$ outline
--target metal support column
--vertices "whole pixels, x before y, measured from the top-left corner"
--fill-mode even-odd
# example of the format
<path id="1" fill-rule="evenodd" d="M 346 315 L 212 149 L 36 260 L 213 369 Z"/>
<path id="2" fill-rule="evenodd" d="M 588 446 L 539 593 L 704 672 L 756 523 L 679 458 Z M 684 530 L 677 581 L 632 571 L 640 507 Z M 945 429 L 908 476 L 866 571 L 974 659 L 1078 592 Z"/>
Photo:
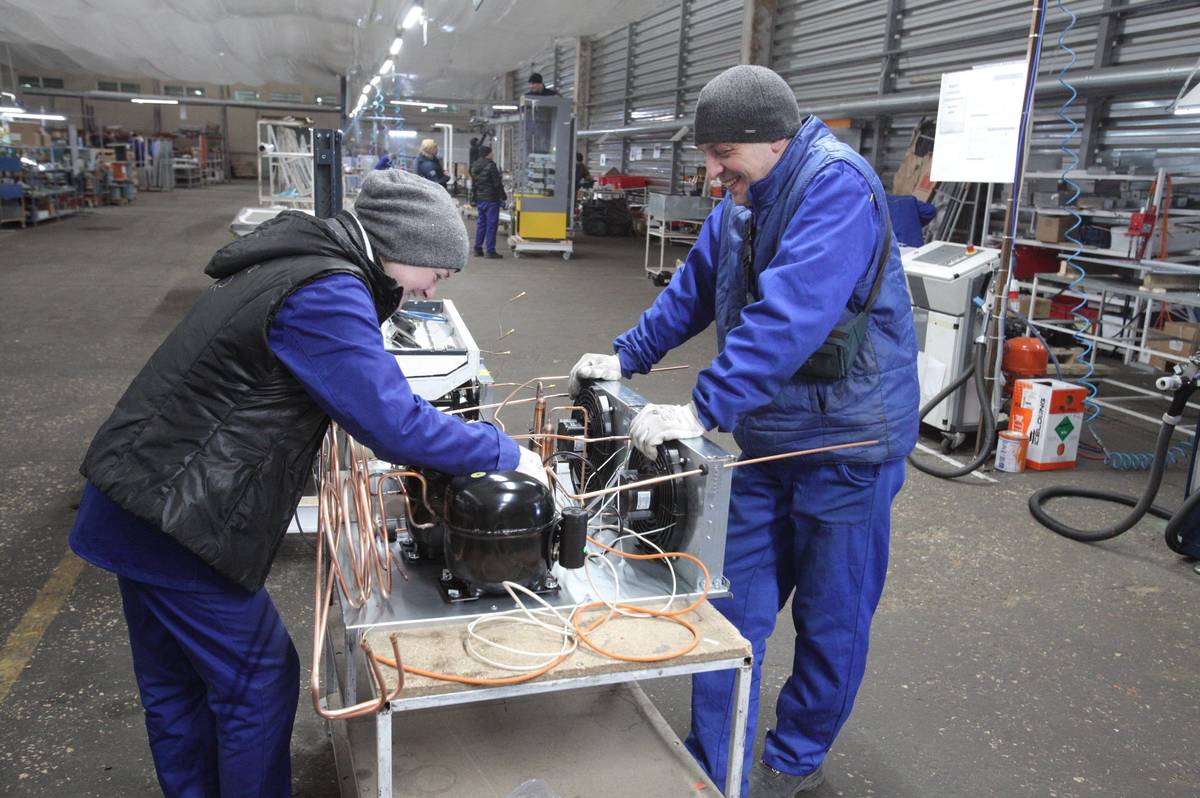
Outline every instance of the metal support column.
<path id="1" fill-rule="evenodd" d="M 674 102 L 674 115 L 676 119 L 683 117 L 684 92 L 687 63 L 686 59 L 687 47 L 687 26 L 689 18 L 689 10 L 692 0 L 681 0 L 679 14 L 678 43 L 678 53 L 676 67 L 676 86 Z M 671 139 L 671 172 L 668 193 L 682 192 L 681 179 L 683 142 Z"/>
<path id="2" fill-rule="evenodd" d="M 881 97 L 894 92 L 895 88 L 896 54 L 899 50 L 902 15 L 904 11 L 904 0 L 888 0 L 883 49 L 877 93 Z M 873 130 L 871 150 L 871 161 L 877 173 L 881 173 L 884 167 L 883 158 L 883 149 L 886 138 L 886 132 L 890 124 L 890 116 L 876 115 L 872 122 Z"/>
<path id="3" fill-rule="evenodd" d="M 622 125 L 629 125 L 631 120 L 630 115 L 630 99 L 632 92 L 632 78 L 635 23 L 631 23 L 627 27 L 624 82 L 624 95 L 622 103 L 623 108 L 622 117 Z M 628 173 L 629 149 L 629 141 L 627 137 L 622 137 L 621 146 L 621 160 L 620 169 L 622 173 Z"/>
<path id="4" fill-rule="evenodd" d="M 584 129 L 590 125 L 591 79 L 591 67 L 592 39 L 580 36 L 576 41 L 575 84 L 573 93 L 574 99 L 574 110 L 576 121 L 576 129 Z M 583 152 L 585 163 L 588 159 L 589 151 L 587 139 L 582 139 L 579 149 Z"/>
<path id="5" fill-rule="evenodd" d="M 314 179 L 313 183 L 315 215 L 319 218 L 330 218 L 343 208 L 343 197 L 342 163 L 341 159 L 342 143 L 342 134 L 340 130 L 328 129 L 313 129 L 313 149 Z"/>
<path id="6" fill-rule="evenodd" d="M 1104 0 L 1102 15 L 1098 21 L 1096 43 L 1091 70 L 1102 69 L 1111 65 L 1113 60 L 1113 49 L 1119 30 L 1124 24 L 1119 8 L 1125 5 L 1126 0 Z M 1090 95 L 1085 102 L 1084 118 L 1080 131 L 1080 168 L 1086 169 L 1096 163 L 1100 142 L 1100 131 L 1101 121 L 1108 105 L 1109 97 L 1102 95 Z"/>
<path id="7" fill-rule="evenodd" d="M 748 0 L 743 7 L 743 20 L 741 40 L 740 63 L 770 66 L 776 7 L 776 0 Z"/>

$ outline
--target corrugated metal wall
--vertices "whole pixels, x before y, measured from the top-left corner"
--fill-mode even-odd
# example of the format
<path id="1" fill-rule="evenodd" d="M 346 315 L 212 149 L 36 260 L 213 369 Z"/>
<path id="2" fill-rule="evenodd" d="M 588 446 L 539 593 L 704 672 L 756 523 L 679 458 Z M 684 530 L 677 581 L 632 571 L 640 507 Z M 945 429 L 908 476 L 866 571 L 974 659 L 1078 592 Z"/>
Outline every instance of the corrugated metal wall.
<path id="1" fill-rule="evenodd" d="M 802 105 L 872 97 L 882 94 L 938 90 L 941 73 L 988 63 L 1025 57 L 1030 9 L 1028 0 L 860 0 L 856 2 L 779 0 L 776 13 L 771 66 L 787 78 Z M 1200 57 L 1200 36 L 1196 32 L 1200 3 L 1171 0 L 1069 0 L 1068 7 L 1079 19 L 1064 42 L 1077 53 L 1073 76 L 1107 66 L 1175 64 Z M 1148 168 L 1156 149 L 1180 145 L 1200 127 L 1194 117 L 1167 117 L 1163 112 L 1174 96 L 1171 90 L 1122 94 L 1113 101 L 1092 100 L 1090 141 L 1098 161 L 1118 166 L 1136 161 Z M 854 119 L 854 125 L 864 128 L 863 151 L 886 176 L 897 168 L 920 114 L 908 114 L 887 119 L 872 118 Z M 1066 126 L 1056 115 L 1062 100 L 1038 100 L 1032 152 L 1053 157 Z M 1051 3 L 1038 82 L 1051 83 L 1069 58 L 1056 44 L 1068 18 Z M 1082 125 L 1090 103 L 1079 98 L 1069 113 Z M 1200 140 L 1193 138 L 1185 151 L 1200 156 Z M 892 18 L 893 39 L 887 48 L 888 18 Z M 875 127 L 884 124 L 878 139 Z"/>
<path id="2" fill-rule="evenodd" d="M 771 39 L 770 65 L 792 85 L 802 106 L 818 106 L 897 93 L 938 92 L 941 73 L 1004 60 L 1024 58 L 1029 24 L 1029 0 L 777 0 Z M 587 128 L 611 128 L 692 116 L 699 91 L 711 77 L 739 61 L 744 3 L 737 0 L 683 0 L 677 5 L 592 39 L 590 98 L 586 108 Z M 1112 66 L 1186 64 L 1200 56 L 1200 0 L 1068 0 L 1079 21 L 1065 42 L 1077 52 L 1073 76 Z M 1178 86 L 1155 91 L 1121 93 L 1110 101 L 1101 98 L 1076 100 L 1071 116 L 1088 127 L 1085 142 L 1095 160 L 1118 167 L 1135 164 L 1147 169 L 1157 154 L 1200 158 L 1200 116 L 1168 116 L 1164 113 Z M 657 187 L 677 189 L 703 160 L 692 145 L 671 143 L 671 132 L 587 141 L 590 167 L 595 174 L 614 167 L 649 177 Z M 851 120 L 863 132 L 861 149 L 887 179 L 896 170 L 921 113 L 904 113 L 887 117 L 867 115 Z M 555 78 L 564 94 L 574 85 L 575 41 L 566 39 L 519 67 L 522 82 L 532 66 Z M 1036 107 L 1033 152 L 1045 162 L 1053 158 L 1065 125 L 1056 115 L 1061 100 L 1046 100 Z M 1051 4 L 1039 81 L 1051 83 L 1067 58 L 1055 45 L 1067 18 Z"/>

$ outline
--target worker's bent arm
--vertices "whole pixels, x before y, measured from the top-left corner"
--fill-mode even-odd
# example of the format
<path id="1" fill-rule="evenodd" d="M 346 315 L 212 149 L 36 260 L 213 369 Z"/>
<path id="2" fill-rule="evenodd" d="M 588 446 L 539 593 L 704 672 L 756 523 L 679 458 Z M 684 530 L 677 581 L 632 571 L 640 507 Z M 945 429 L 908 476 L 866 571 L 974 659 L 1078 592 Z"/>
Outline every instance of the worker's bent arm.
<path id="1" fill-rule="evenodd" d="M 719 235 L 722 213 L 728 202 L 721 204 L 709 214 L 702 226 L 697 240 L 691 249 L 682 268 L 677 271 L 666 288 L 661 292 L 653 304 L 643 313 L 636 326 L 616 338 L 613 347 L 620 360 L 623 373 L 627 378 L 635 373 L 646 373 L 670 351 L 708 327 L 714 319 L 715 273 L 719 255 Z"/>
<path id="2" fill-rule="evenodd" d="M 433 468 L 451 474 L 466 474 L 476 471 L 514 469 L 520 457 L 515 443 L 488 424 L 466 424 L 439 411 L 413 393 L 394 356 L 384 349 L 376 314 L 367 286 L 351 275 L 339 274 L 319 279 L 292 294 L 277 313 L 268 333 L 269 346 L 320 407 L 355 438 L 388 462 Z"/>

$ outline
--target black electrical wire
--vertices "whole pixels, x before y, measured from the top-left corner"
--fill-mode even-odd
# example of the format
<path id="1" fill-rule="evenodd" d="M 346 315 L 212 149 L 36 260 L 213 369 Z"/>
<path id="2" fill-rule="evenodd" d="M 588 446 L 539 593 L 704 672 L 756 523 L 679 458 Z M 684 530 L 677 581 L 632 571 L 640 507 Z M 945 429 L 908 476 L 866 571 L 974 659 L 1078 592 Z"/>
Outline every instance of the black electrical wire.
<path id="1" fill-rule="evenodd" d="M 978 455 L 972 460 L 960 467 L 952 469 L 943 469 L 922 462 L 910 453 L 907 460 L 912 466 L 929 475 L 944 479 L 953 479 L 964 476 L 978 469 L 991 455 L 995 444 L 996 430 L 996 420 L 991 408 L 991 403 L 987 393 L 984 375 L 986 368 L 986 345 L 982 342 L 975 342 L 976 358 L 973 364 L 925 404 L 920 410 L 919 420 L 923 420 L 940 402 L 954 393 L 973 377 L 980 408 L 982 426 L 979 434 L 983 436 L 984 443 Z"/>

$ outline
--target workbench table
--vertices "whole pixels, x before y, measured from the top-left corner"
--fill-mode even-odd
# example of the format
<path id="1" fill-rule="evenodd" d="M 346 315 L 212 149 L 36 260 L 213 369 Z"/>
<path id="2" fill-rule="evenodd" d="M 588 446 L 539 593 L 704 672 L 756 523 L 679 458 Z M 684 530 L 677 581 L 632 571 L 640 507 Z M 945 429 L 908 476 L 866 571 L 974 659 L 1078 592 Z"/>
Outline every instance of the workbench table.
<path id="1" fill-rule="evenodd" d="M 751 648 L 734 627 L 707 602 L 686 617 L 700 631 L 701 642 L 688 654 L 659 663 L 630 662 L 601 656 L 582 643 L 570 658 L 546 675 L 520 684 L 496 687 L 478 687 L 408 675 L 399 699 L 387 703 L 374 717 L 349 721 L 341 745 L 343 758 L 356 742 L 362 746 L 371 736 L 366 726 L 374 726 L 374 795 L 393 796 L 393 777 L 403 786 L 415 777 L 411 761 L 401 774 L 393 772 L 393 717 L 413 712 L 403 727 L 405 757 L 427 755 L 447 743 L 444 736 L 431 737 L 425 729 L 455 729 L 460 737 L 489 717 L 517 724 L 514 728 L 496 728 L 454 762 L 476 761 L 454 778 L 467 778 L 482 766 L 476 760 L 520 755 L 513 737 L 538 740 L 531 752 L 556 751 L 559 758 L 573 754 L 590 758 L 588 746 L 618 744 L 604 729 L 616 724 L 623 729 L 620 749 L 632 760 L 674 757 L 676 769 L 691 775 L 674 781 L 688 786 L 681 792 L 655 794 L 702 795 L 706 779 L 641 692 L 629 682 L 727 669 L 736 670 L 729 773 L 725 793 L 728 798 L 739 797 L 750 687 Z M 464 647 L 466 620 L 400 629 L 397 633 L 402 660 L 413 667 L 470 678 L 498 678 L 514 675 L 482 663 L 468 655 Z M 644 655 L 678 649 L 692 638 L 690 632 L 669 620 L 617 618 L 608 621 L 592 635 L 599 645 L 616 652 Z M 535 640 L 529 627 L 504 624 L 484 627 L 489 635 L 514 646 L 547 649 L 547 634 Z M 609 782 L 599 793 L 600 784 L 589 785 L 586 794 L 645 796 L 645 783 L 630 783 L 625 791 Z M 366 631 L 365 640 L 376 653 L 391 658 L 390 629 Z M 564 735 L 575 730 L 590 740 L 569 745 Z M 396 670 L 383 668 L 389 693 L 396 685 Z M 562 773 L 577 780 L 582 772 L 564 761 Z M 504 792 L 468 791 L 473 795 L 508 796 L 509 784 Z M 445 708 L 488 702 L 467 712 Z M 610 714 L 625 705 L 625 719 L 619 722 Z M 547 701 L 545 693 L 576 691 Z M 620 776 L 625 764 L 610 762 L 618 771 L 607 776 Z M 358 657 L 352 656 L 350 666 L 363 666 Z M 340 636 L 330 632 L 329 645 Z M 343 703 L 356 697 L 342 694 Z"/>

